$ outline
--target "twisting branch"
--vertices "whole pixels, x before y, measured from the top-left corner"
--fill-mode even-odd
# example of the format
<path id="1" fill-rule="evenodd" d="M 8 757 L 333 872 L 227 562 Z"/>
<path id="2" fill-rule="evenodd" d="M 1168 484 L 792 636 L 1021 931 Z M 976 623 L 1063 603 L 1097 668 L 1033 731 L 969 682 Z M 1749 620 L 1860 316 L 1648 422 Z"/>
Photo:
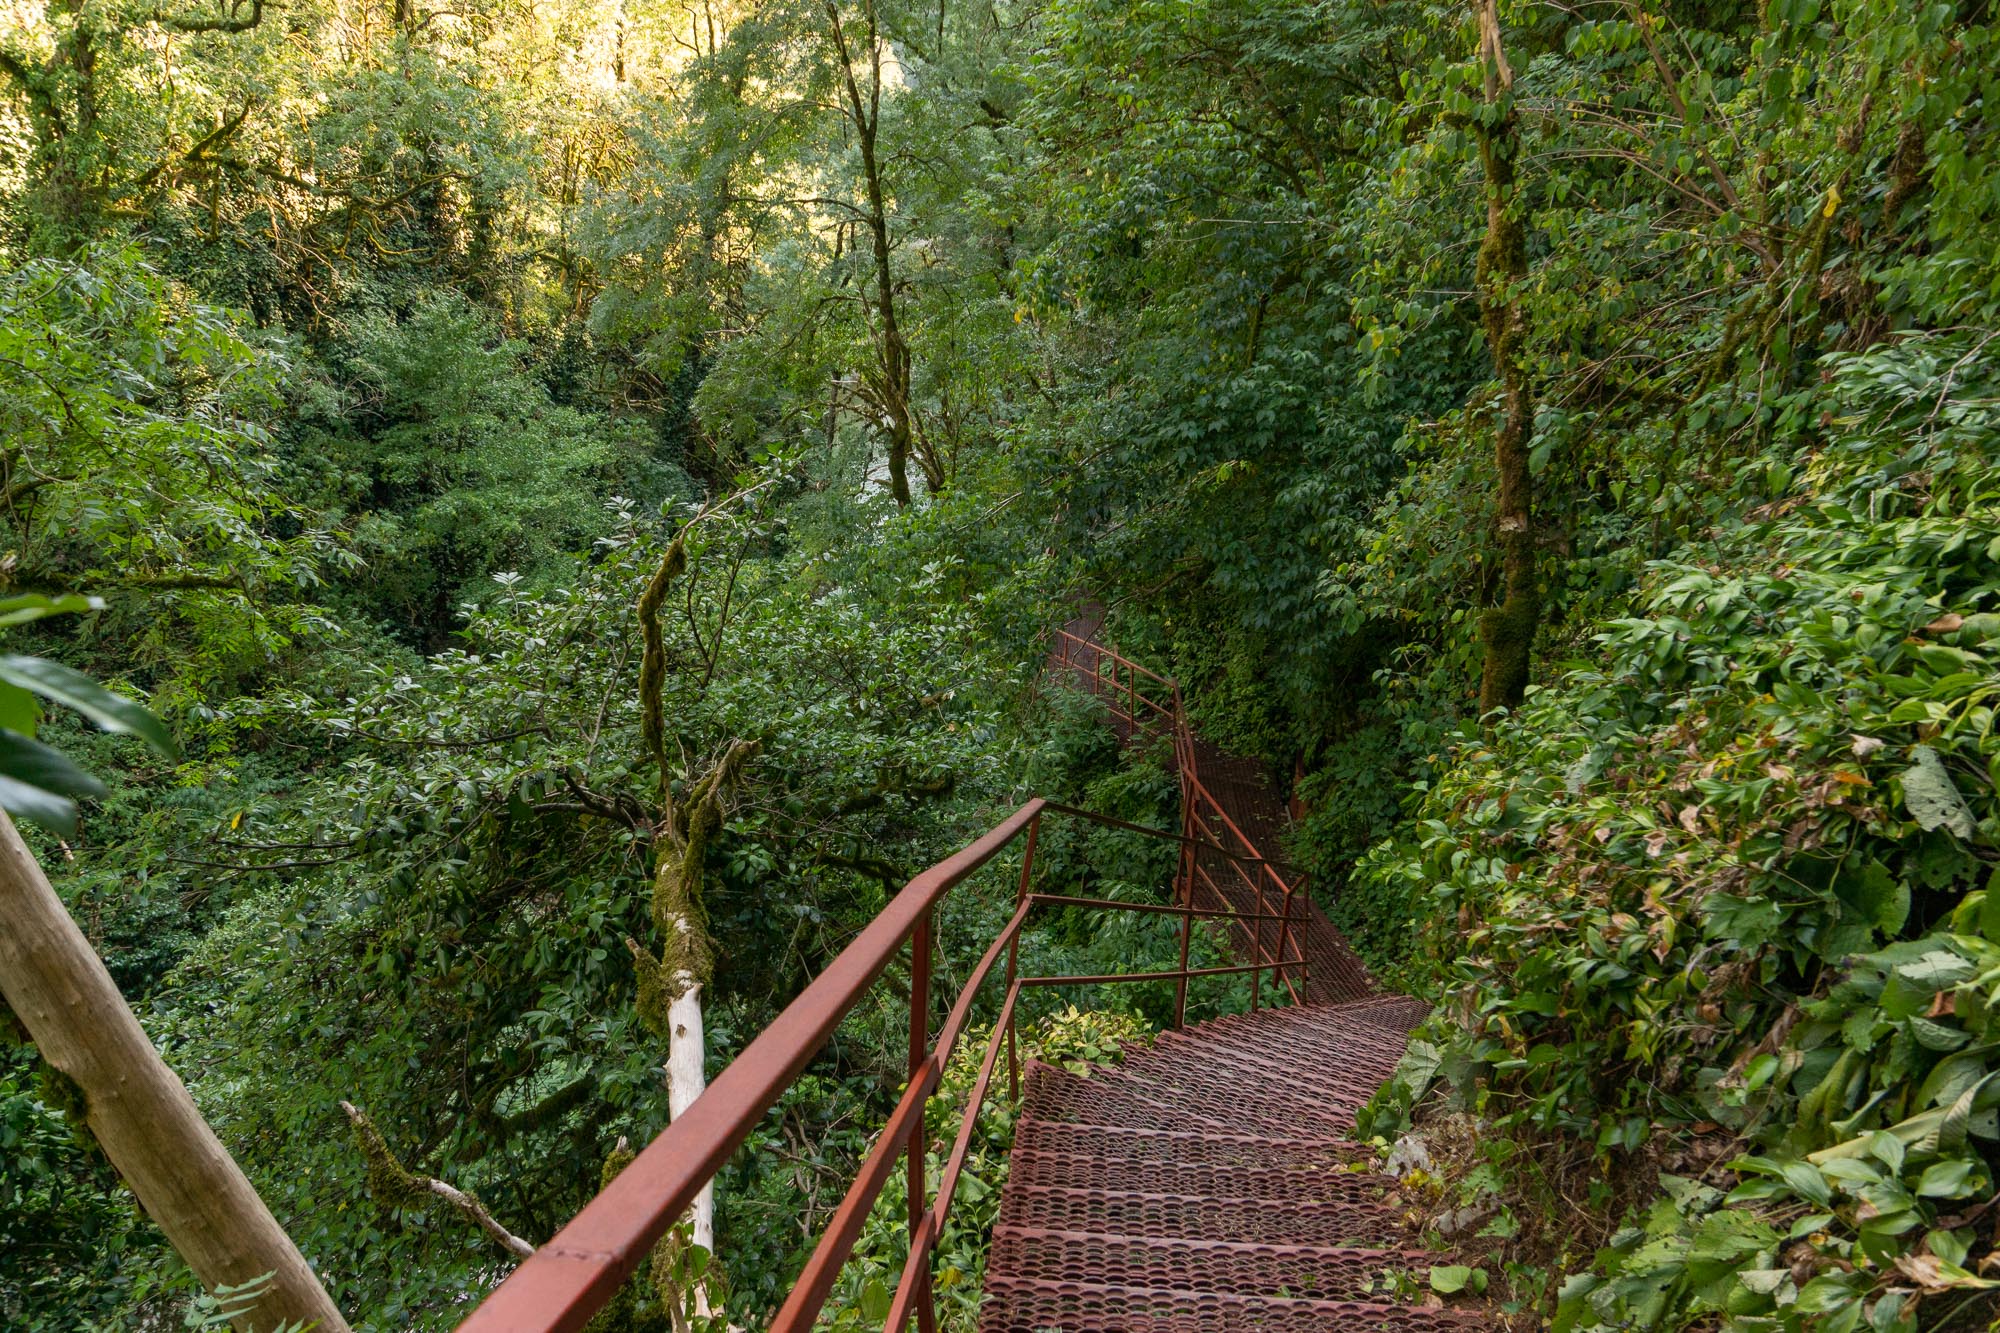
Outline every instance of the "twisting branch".
<path id="1" fill-rule="evenodd" d="M 412 1173 L 396 1158 L 370 1119 L 355 1105 L 344 1100 L 339 1104 L 348 1118 L 367 1166 L 368 1192 L 383 1208 L 415 1206 L 434 1198 L 443 1200 L 476 1226 L 505 1251 L 523 1260 L 531 1256 L 536 1247 L 502 1226 L 472 1192 L 461 1190 L 438 1178 Z"/>

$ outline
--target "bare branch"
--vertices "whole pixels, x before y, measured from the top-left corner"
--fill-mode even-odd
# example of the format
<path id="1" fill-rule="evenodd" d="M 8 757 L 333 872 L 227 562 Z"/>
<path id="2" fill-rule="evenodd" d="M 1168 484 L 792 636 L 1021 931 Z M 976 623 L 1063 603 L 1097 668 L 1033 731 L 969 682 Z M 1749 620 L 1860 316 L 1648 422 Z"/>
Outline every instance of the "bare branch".
<path id="1" fill-rule="evenodd" d="M 532 1256 L 536 1248 L 501 1225 L 475 1196 L 436 1178 L 412 1173 L 397 1160 L 370 1119 L 357 1106 L 344 1100 L 339 1104 L 348 1118 L 368 1167 L 368 1189 L 383 1207 L 410 1206 L 424 1201 L 426 1195 L 442 1199 L 463 1215 L 503 1249 L 521 1260 Z"/>

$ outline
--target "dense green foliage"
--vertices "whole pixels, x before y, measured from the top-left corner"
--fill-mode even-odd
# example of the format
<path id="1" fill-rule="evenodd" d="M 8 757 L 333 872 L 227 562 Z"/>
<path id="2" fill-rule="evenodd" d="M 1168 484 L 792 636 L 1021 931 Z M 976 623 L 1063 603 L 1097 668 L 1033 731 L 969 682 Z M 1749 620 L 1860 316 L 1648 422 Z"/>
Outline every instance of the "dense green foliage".
<path id="1" fill-rule="evenodd" d="M 9 647 L 147 697 L 180 739 L 180 760 L 50 717 L 78 831 L 35 844 L 143 1018 L 359 1328 L 444 1327 L 511 1262 L 454 1214 L 376 1197 L 337 1103 L 361 1104 L 405 1166 L 467 1186 L 520 1235 L 545 1239 L 666 1116 L 661 1042 L 641 1023 L 633 951 L 664 948 L 651 895 L 668 808 L 753 744 L 702 858 L 710 1071 L 746 1042 L 911 874 L 1036 790 L 1171 827 L 1174 786 L 1151 756 L 1128 761 L 1085 705 L 1035 694 L 1036 634 L 1094 595 L 1125 650 L 1179 676 L 1203 731 L 1289 778 L 1304 810 L 1292 852 L 1378 974 L 1444 1002 L 1369 1127 L 1470 1145 L 1441 1174 L 1441 1204 L 1494 1216 L 1464 1247 L 1526 1326 L 1889 1329 L 1984 1323 L 2000 1120 L 1994 997 L 2000 462 L 2000 192 L 1994 16 L 1979 3 L 1432 3 L 1427 0 L 562 0 L 545 6 L 24 0 L 0 11 L 0 595 L 76 614 L 9 623 Z M 26 1046 L 0 1047 L 0 1321 L 63 1330 L 181 1317 L 191 1282 L 66 1115 Z M 722 1175 L 713 1291 L 748 1325 L 779 1299 L 896 1089 L 903 1041 L 894 972 Z M 1477 717 L 1486 623 L 1507 595 L 1496 444 L 1526 402 L 1534 685 L 1505 716 Z M 1147 898 L 1172 869 L 1146 843 L 1051 825 L 1043 852 L 1053 882 Z M 1067 912 L 1033 933 L 1035 964 L 1098 971 L 1172 955 L 1159 923 Z M 951 1317 L 968 1318 L 1009 1117 L 993 1108 L 942 1260 Z M 1100 990 L 1033 1016 L 1054 1053 L 1160 1022 L 1164 995 Z M 1010 909 L 1004 864 L 955 901 L 943 920 L 943 974 L 961 976 Z M 866 1322 L 896 1272 L 899 1226 L 886 1204 L 842 1284 L 837 1320 Z M 659 730 L 643 727 L 639 597 L 659 584 Z M 662 1327 L 662 1296 L 635 1286 L 616 1322 Z"/>

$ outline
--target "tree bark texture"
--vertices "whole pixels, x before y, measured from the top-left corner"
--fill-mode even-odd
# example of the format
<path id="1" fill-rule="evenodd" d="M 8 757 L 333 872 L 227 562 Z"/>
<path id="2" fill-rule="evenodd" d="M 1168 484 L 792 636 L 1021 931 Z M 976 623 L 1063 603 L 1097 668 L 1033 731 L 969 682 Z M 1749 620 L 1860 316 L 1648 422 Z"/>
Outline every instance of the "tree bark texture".
<path id="1" fill-rule="evenodd" d="M 1502 602 L 1482 612 L 1480 630 L 1484 653 L 1479 707 L 1482 714 L 1519 705 L 1529 682 L 1533 641 L 1541 617 L 1529 455 L 1534 409 L 1533 389 L 1521 357 L 1527 327 L 1519 290 L 1527 275 L 1524 226 L 1517 183 L 1518 125 L 1512 101 L 1513 77 L 1503 48 L 1496 0 L 1477 0 L 1481 61 L 1484 71 L 1485 112 L 1477 126 L 1479 153 L 1486 184 L 1487 228 L 1476 262 L 1475 281 L 1487 343 L 1502 391 L 1502 410 L 1494 441 L 1497 494 L 1496 526 L 1502 561 Z"/>
<path id="2" fill-rule="evenodd" d="M 651 915 L 662 942 L 659 956 L 629 937 L 624 941 L 635 962 L 639 1016 L 648 1029 L 667 1041 L 666 1081 L 670 1120 L 677 1120 L 705 1090 L 705 1037 L 702 992 L 712 973 L 713 955 L 703 902 L 706 844 L 721 828 L 730 792 L 761 748 L 761 741 L 737 739 L 679 799 L 674 794 L 666 749 L 667 731 L 663 694 L 667 663 L 659 615 L 667 590 L 687 573 L 686 527 L 670 545 L 637 604 L 643 651 L 639 684 L 643 742 L 659 777 L 660 811 L 654 838 L 655 864 Z M 715 1254 L 713 1182 L 705 1183 L 689 1211 L 691 1243 Z M 706 1283 L 697 1283 L 691 1294 L 696 1315 L 711 1313 Z M 662 1268 L 655 1262 L 656 1284 Z"/>
<path id="3" fill-rule="evenodd" d="M 199 1112 L 181 1081 L 155 1049 L 91 945 L 68 914 L 10 819 L 0 811 L 0 992 L 49 1065 L 80 1090 L 87 1125 L 146 1211 L 206 1287 L 243 1286 L 271 1273 L 260 1300 L 232 1321 L 240 1333 L 266 1333 L 284 1324 L 310 1323 L 317 1333 L 347 1333 L 348 1326 L 311 1269 Z"/>
<path id="4" fill-rule="evenodd" d="M 687 970 L 675 973 L 674 984 L 684 988 L 670 1001 L 668 1018 L 670 1029 L 666 1073 L 670 1121 L 677 1120 L 705 1091 L 705 1038 L 701 986 Z M 714 1216 L 714 1184 L 710 1180 L 697 1195 L 690 1209 L 692 1243 L 712 1253 L 716 1250 Z M 697 1290 L 697 1306 L 706 1306 L 706 1290 Z M 704 1307 L 698 1313 L 709 1313 Z"/>
<path id="5" fill-rule="evenodd" d="M 865 3 L 870 86 L 864 95 L 855 76 L 853 53 L 847 42 L 840 7 L 830 1 L 826 6 L 830 31 L 842 69 L 848 116 L 856 128 L 868 204 L 865 220 L 870 236 L 875 289 L 877 365 L 867 377 L 885 421 L 891 490 L 898 506 L 907 506 L 912 498 L 908 477 L 908 464 L 914 456 L 931 494 L 941 492 L 946 482 L 941 463 L 917 428 L 911 397 L 913 359 L 899 323 L 884 187 L 878 149 L 882 81 L 881 46 L 873 0 Z"/>

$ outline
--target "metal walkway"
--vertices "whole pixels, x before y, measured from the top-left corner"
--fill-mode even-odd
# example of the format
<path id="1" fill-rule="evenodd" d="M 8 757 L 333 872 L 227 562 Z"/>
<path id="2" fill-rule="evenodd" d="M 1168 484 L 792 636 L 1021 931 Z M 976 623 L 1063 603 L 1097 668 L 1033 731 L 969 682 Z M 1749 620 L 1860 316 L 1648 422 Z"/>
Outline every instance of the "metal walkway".
<path id="1" fill-rule="evenodd" d="M 1190 1026 L 1085 1077 L 1031 1063 L 987 1274 L 979 1333 L 1209 1333 L 1222 1330 L 1395 1330 L 1413 1333 L 1484 1326 L 1477 1311 L 1421 1308 L 1388 1295 L 1395 1271 L 1422 1280 L 1434 1256 L 1408 1247 L 1401 1219 L 1384 1198 L 1396 1183 L 1364 1169 L 1373 1154 L 1347 1140 L 1355 1111 L 1391 1073 L 1425 1007 L 1397 996 L 1269 1010 Z"/>
<path id="2" fill-rule="evenodd" d="M 1282 902 L 1284 940 L 1273 926 L 1262 923 L 1235 942 L 1242 957 L 1266 954 L 1274 943 L 1278 954 L 1303 953 L 1303 977 L 1293 977 L 1297 999 L 1309 1003 L 1331 1003 L 1376 994 L 1380 990 L 1346 940 L 1311 897 L 1304 878 L 1284 861 L 1278 837 L 1288 821 L 1285 806 L 1262 764 L 1227 753 L 1192 730 L 1177 686 L 1101 642 L 1102 613 L 1093 607 L 1055 634 L 1049 672 L 1060 683 L 1094 694 L 1104 702 L 1122 742 L 1139 745 L 1170 736 L 1182 795 L 1183 833 L 1202 843 L 1181 874 L 1193 884 L 1195 906 L 1248 914 L 1264 913 Z M 1244 856 L 1264 863 L 1263 873 L 1242 873 Z"/>
<path id="3" fill-rule="evenodd" d="M 1124 742 L 1144 744 L 1171 732 L 1184 805 L 1183 832 L 1199 839 L 1176 887 L 1196 902 L 1254 915 L 1280 897 L 1285 928 L 1306 969 L 1293 1004 L 1171 1030 L 1085 1077 L 1031 1062 L 986 1275 L 979 1333 L 1175 1333 L 1391 1330 L 1413 1333 L 1484 1326 L 1477 1311 L 1424 1308 L 1391 1297 L 1396 1273 L 1421 1283 L 1433 1256 L 1409 1247 L 1407 1231 L 1386 1198 L 1396 1182 L 1366 1170 L 1373 1153 L 1348 1139 L 1356 1111 L 1392 1073 L 1426 1004 L 1381 993 L 1345 940 L 1303 892 L 1298 874 L 1274 857 L 1285 809 L 1260 765 L 1227 754 L 1191 732 L 1177 687 L 1102 644 L 1099 615 L 1085 614 L 1059 632 L 1050 667 L 1059 680 L 1102 697 Z M 1263 877 L 1211 862 L 1211 845 L 1262 860 Z M 1265 939 L 1238 935 L 1240 951 L 1257 956 Z"/>
<path id="4" fill-rule="evenodd" d="M 894 968 L 908 1039 L 907 1082 L 767 1330 L 804 1333 L 816 1327 L 879 1197 L 899 1175 L 908 1252 L 881 1325 L 885 1333 L 938 1333 L 932 1266 L 985 1105 L 1004 1087 L 1021 1099 L 1012 1164 L 989 1262 L 981 1329 L 1020 1333 L 1202 1333 L 1206 1330 L 1439 1330 L 1476 1326 L 1478 1314 L 1391 1301 L 1390 1273 L 1423 1271 L 1359 1146 L 1345 1142 L 1354 1111 L 1391 1072 L 1422 1006 L 1379 991 L 1290 868 L 1264 854 L 1285 816 L 1261 772 L 1193 736 L 1175 684 L 1099 644 L 1094 623 L 1056 632 L 1051 674 L 1104 697 L 1126 740 L 1170 740 L 1184 800 L 1180 830 L 1148 828 L 1036 796 L 955 853 L 916 875 L 670 1125 L 459 1325 L 460 1333 L 578 1333 L 648 1262 L 690 1203 L 811 1064 L 836 1029 Z M 1020 1085 L 1014 1017 L 1024 988 L 1075 993 L 1165 981 L 1177 989 L 1173 1031 L 1086 1078 L 1032 1063 Z M 1037 912 L 1078 908 L 1176 919 L 1180 944 L 1177 968 L 1090 976 L 1035 974 L 1020 956 L 1022 935 Z M 1046 817 L 1119 829 L 1176 847 L 1176 876 L 1160 902 L 1092 899 L 1049 891 L 1038 874 L 1038 832 Z M 938 909 L 954 893 L 977 892 L 987 903 L 1011 882 L 1016 909 L 947 1002 L 932 993 Z M 979 1006 L 992 1020 L 975 1077 L 934 1177 L 928 1107 Z M 1187 1028 L 1183 1020 L 1189 983 L 1224 975 L 1249 979 L 1252 1012 Z M 1189 944 L 1197 928 L 1227 932 L 1238 962 L 1194 968 Z"/>

